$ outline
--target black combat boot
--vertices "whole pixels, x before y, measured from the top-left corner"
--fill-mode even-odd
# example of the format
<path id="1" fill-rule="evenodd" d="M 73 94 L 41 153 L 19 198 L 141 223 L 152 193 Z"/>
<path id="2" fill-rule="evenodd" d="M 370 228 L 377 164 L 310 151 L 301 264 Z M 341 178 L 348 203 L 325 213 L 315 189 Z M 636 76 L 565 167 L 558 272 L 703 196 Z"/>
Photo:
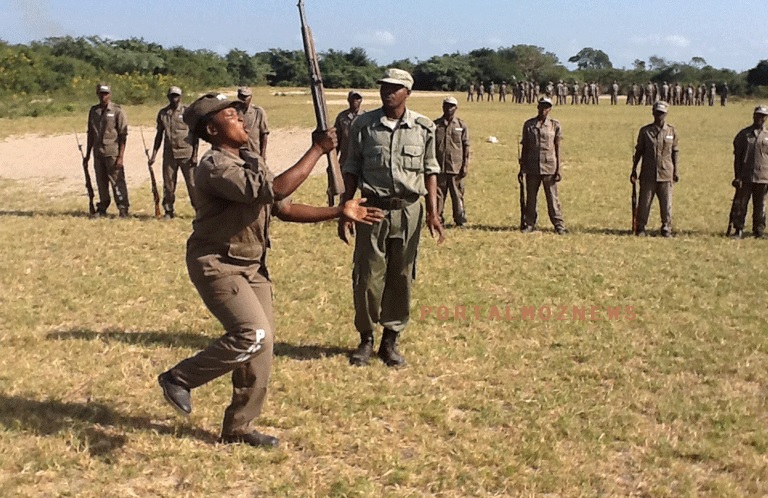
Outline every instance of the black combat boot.
<path id="1" fill-rule="evenodd" d="M 378 353 L 378 355 L 385 364 L 390 367 L 399 367 L 405 365 L 405 359 L 400 354 L 397 349 L 397 342 L 398 332 L 393 331 L 385 328 L 383 334 Z"/>
<path id="2" fill-rule="evenodd" d="M 361 341 L 357 348 L 352 353 L 350 356 L 350 364 L 354 366 L 364 366 L 369 364 L 369 361 L 373 351 L 374 336 L 372 331 L 360 332 Z"/>

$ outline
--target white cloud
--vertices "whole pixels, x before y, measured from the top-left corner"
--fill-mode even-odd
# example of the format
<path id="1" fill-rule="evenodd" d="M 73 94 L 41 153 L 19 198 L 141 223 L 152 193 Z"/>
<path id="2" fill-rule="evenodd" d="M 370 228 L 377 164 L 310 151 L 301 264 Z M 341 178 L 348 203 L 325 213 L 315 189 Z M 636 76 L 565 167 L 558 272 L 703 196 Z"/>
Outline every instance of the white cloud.
<path id="1" fill-rule="evenodd" d="M 384 30 L 375 30 L 377 31 L 359 34 L 355 36 L 356 41 L 360 43 L 371 44 L 383 46 L 391 46 L 396 44 L 396 37 L 390 31 Z"/>
<path id="2" fill-rule="evenodd" d="M 677 47 L 684 48 L 689 46 L 691 42 L 685 37 L 681 35 L 668 35 L 663 39 L 668 43 Z"/>
<path id="3" fill-rule="evenodd" d="M 641 37 L 633 37 L 632 42 L 637 45 L 660 46 L 673 46 L 679 48 L 687 48 L 691 43 L 689 39 L 682 35 L 675 34 L 669 35 L 661 35 L 655 34 Z"/>

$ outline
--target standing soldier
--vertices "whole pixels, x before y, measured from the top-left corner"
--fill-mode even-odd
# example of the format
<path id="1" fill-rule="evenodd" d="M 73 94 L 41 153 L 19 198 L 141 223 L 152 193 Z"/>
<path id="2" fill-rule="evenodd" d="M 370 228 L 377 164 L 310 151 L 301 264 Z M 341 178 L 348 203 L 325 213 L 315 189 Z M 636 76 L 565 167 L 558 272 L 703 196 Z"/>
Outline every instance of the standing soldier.
<path id="1" fill-rule="evenodd" d="M 337 115 L 334 126 L 336 130 L 338 138 L 338 144 L 337 151 L 339 158 L 339 164 L 343 166 L 346 160 L 348 154 L 349 134 L 351 124 L 357 116 L 363 113 L 360 108 L 363 98 L 361 94 L 355 91 L 349 91 L 347 100 L 349 105 L 348 109 L 341 112 Z"/>
<path id="2" fill-rule="evenodd" d="M 550 99 L 554 96 L 554 92 L 555 88 L 553 83 L 552 81 L 548 81 L 545 87 L 545 96 Z"/>
<path id="3" fill-rule="evenodd" d="M 483 101 L 484 99 L 485 87 L 482 81 L 480 81 L 478 86 L 477 93 L 477 101 Z"/>
<path id="4" fill-rule="evenodd" d="M 411 92 L 414 78 L 405 70 L 390 68 L 379 81 L 382 107 L 362 115 L 353 123 L 350 135 L 349 157 L 343 168 L 345 187 L 342 202 L 352 198 L 359 187 L 367 205 L 385 210 L 384 220 L 371 226 L 351 223 L 347 220 L 339 220 L 339 238 L 348 243 L 350 232 L 356 232 L 353 265 L 354 324 L 360 336 L 360 343 L 350 357 L 351 365 L 367 365 L 373 350 L 375 328 L 379 323 L 384 328 L 378 354 L 387 366 L 394 367 L 406 363 L 396 348 L 398 338 L 408 323 L 417 252 L 425 212 L 419 198 L 426 196 L 426 222 L 431 234 L 439 236 L 438 243 L 443 243 L 444 236 L 437 209 L 437 177 L 440 167 L 435 157 L 435 125 L 431 120 L 407 108 L 406 101 Z"/>
<path id="5" fill-rule="evenodd" d="M 579 103 L 579 99 L 580 87 L 578 83 L 578 81 L 574 81 L 572 85 L 571 100 L 571 105 L 576 105 Z"/>
<path id="6" fill-rule="evenodd" d="M 553 225 L 556 233 L 560 235 L 567 233 L 561 210 L 561 206 L 558 196 L 557 183 L 561 180 L 560 169 L 560 145 L 562 138 L 562 133 L 559 121 L 548 117 L 553 104 L 550 99 L 542 98 L 538 104 L 538 115 L 526 121 L 523 126 L 521 138 L 522 152 L 518 177 L 519 182 L 525 181 L 527 197 L 524 216 L 525 224 L 522 230 L 525 234 L 532 232 L 536 229 L 537 216 L 537 197 L 540 186 L 543 186 L 548 209 L 549 218 Z"/>
<path id="7" fill-rule="evenodd" d="M 266 161 L 267 146 L 269 131 L 266 114 L 263 108 L 251 104 L 252 100 L 252 90 L 248 87 L 239 87 L 237 95 L 238 99 L 244 103 L 244 121 L 246 130 L 249 136 L 249 141 L 248 148 L 253 152 L 260 155 Z"/>
<path id="8" fill-rule="evenodd" d="M 590 84 L 589 88 L 590 98 L 590 103 L 597 105 L 599 104 L 599 87 L 597 83 L 598 82 L 592 81 Z"/>
<path id="9" fill-rule="evenodd" d="M 127 217 L 129 212 L 129 201 L 124 169 L 124 155 L 128 131 L 128 127 L 126 115 L 120 106 L 111 102 L 111 89 L 109 85 L 98 84 L 96 90 L 100 103 L 91 107 L 88 117 L 87 134 L 87 147 L 85 156 L 83 160 L 83 166 L 87 168 L 92 150 L 94 154 L 94 167 L 99 197 L 99 201 L 97 205 L 97 216 L 105 217 L 107 209 L 111 203 L 110 190 L 111 185 L 120 217 Z"/>
<path id="10" fill-rule="evenodd" d="M 640 188 L 637 215 L 637 236 L 646 236 L 645 230 L 654 196 L 658 196 L 661 215 L 661 236 L 666 237 L 672 237 L 672 184 L 678 182 L 678 136 L 674 127 L 665 122 L 668 110 L 668 103 L 659 100 L 653 107 L 654 122 L 641 128 L 638 136 L 630 179 L 633 184 L 637 181 L 637 165 L 642 158 L 642 166 L 640 174 Z"/>
<path id="11" fill-rule="evenodd" d="M 661 89 L 661 96 L 660 100 L 668 102 L 670 101 L 670 97 L 669 92 L 670 88 L 667 82 L 665 81 L 664 80 Z"/>
<path id="12" fill-rule="evenodd" d="M 726 106 L 729 91 L 727 83 L 723 83 L 723 85 L 720 93 L 721 97 L 721 106 Z"/>
<path id="13" fill-rule="evenodd" d="M 674 100 L 673 104 L 676 105 L 682 105 L 683 88 L 682 87 L 679 82 L 676 82 L 674 88 Z"/>
<path id="14" fill-rule="evenodd" d="M 582 88 L 581 97 L 581 103 L 584 104 L 589 104 L 589 83 L 585 81 L 583 84 Z"/>
<path id="15" fill-rule="evenodd" d="M 506 102 L 507 86 L 507 85 L 506 81 L 502 81 L 499 91 L 499 102 Z"/>
<path id="16" fill-rule="evenodd" d="M 611 105 L 617 105 L 618 101 L 619 90 L 619 86 L 616 80 L 615 79 L 613 83 L 611 86 Z"/>
<path id="17" fill-rule="evenodd" d="M 464 204 L 464 187 L 463 182 L 468 172 L 470 142 L 466 122 L 455 116 L 458 104 L 456 98 L 450 97 L 443 100 L 443 115 L 434 121 L 436 127 L 435 136 L 436 158 L 440 167 L 440 173 L 437 178 L 437 202 L 441 223 L 444 223 L 443 212 L 446 198 L 450 194 L 452 205 L 453 221 L 458 228 L 462 226 L 467 222 Z"/>
<path id="18" fill-rule="evenodd" d="M 274 324 L 272 301 L 272 285 L 266 265 L 270 220 L 273 214 L 284 221 L 316 222 L 348 215 L 362 224 L 381 220 L 382 212 L 359 206 L 359 200 L 349 201 L 337 207 L 316 207 L 292 203 L 288 197 L 306 180 L 319 158 L 334 149 L 336 142 L 334 130 L 313 133 L 312 146 L 295 165 L 275 179 L 261 157 L 247 149 L 249 139 L 239 110 L 240 102 L 228 100 L 224 95 L 207 94 L 190 105 L 184 114 L 184 120 L 196 135 L 212 144 L 212 148 L 202 158 L 195 171 L 198 203 L 192 233 L 187 241 L 186 262 L 189 276 L 206 306 L 225 328 L 225 334 L 195 355 L 184 360 L 157 377 L 167 403 L 186 416 L 192 412 L 191 390 L 231 372 L 233 390 L 230 404 L 225 411 L 219 443 L 242 444 L 259 447 L 275 447 L 279 439 L 252 429 L 251 423 L 261 412 L 266 396 L 273 354 Z"/>
<path id="19" fill-rule="evenodd" d="M 645 105 L 648 106 L 653 104 L 654 103 L 653 94 L 654 89 L 652 81 L 649 81 L 646 86 L 645 89 Z"/>
<path id="20" fill-rule="evenodd" d="M 753 124 L 739 131 L 733 141 L 734 153 L 734 179 L 733 184 L 736 189 L 735 199 L 733 204 L 735 208 L 731 215 L 731 219 L 735 231 L 732 237 L 741 239 L 746 218 L 748 204 L 751 196 L 753 211 L 752 232 L 755 237 L 759 238 L 763 236 L 766 223 L 765 201 L 768 190 L 768 129 L 766 129 L 766 121 L 768 117 L 768 105 L 759 105 L 753 111 Z"/>
<path id="21" fill-rule="evenodd" d="M 474 83 L 470 82 L 469 84 L 467 96 L 467 101 L 474 101 L 474 95 L 475 87 Z"/>
<path id="22" fill-rule="evenodd" d="M 152 154 L 149 162 L 150 168 L 155 162 L 157 153 L 164 139 L 162 171 L 163 175 L 163 195 L 162 204 L 165 209 L 165 219 L 172 219 L 175 215 L 174 207 L 178 170 L 181 169 L 191 204 L 195 208 L 194 170 L 197 160 L 198 141 L 191 132 L 183 119 L 183 114 L 186 107 L 181 103 L 182 91 L 178 86 L 169 88 L 167 95 L 169 105 L 161 109 L 158 113 L 156 121 L 156 132 Z"/>
<path id="23" fill-rule="evenodd" d="M 708 102 L 709 106 L 714 106 L 715 101 L 717 92 L 715 83 L 712 83 L 709 92 L 708 98 Z"/>
<path id="24" fill-rule="evenodd" d="M 488 89 L 488 97 L 487 101 L 489 102 L 494 101 L 495 85 L 493 81 L 492 80 L 489 84 Z"/>

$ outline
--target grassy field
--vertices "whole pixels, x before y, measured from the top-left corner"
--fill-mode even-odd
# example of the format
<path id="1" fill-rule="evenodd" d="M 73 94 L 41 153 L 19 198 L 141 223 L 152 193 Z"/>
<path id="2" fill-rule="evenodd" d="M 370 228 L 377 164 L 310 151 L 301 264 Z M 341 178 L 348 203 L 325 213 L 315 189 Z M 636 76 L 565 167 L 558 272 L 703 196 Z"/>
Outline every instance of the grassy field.
<path id="1" fill-rule="evenodd" d="M 155 379 L 158 373 L 201 348 L 222 332 L 188 281 L 182 259 L 193 211 L 180 199 L 178 219 L 163 223 L 152 219 L 149 187 L 131 192 L 135 214 L 130 220 L 88 220 L 85 196 L 42 196 L 30 185 L 0 180 L 0 487 L 4 496 L 445 496 L 765 496 L 768 492 L 767 337 L 768 241 L 724 239 L 731 197 L 732 137 L 751 121 L 751 101 L 715 108 L 672 108 L 667 120 L 680 130 L 680 181 L 674 191 L 674 239 L 629 237 L 631 144 L 640 126 L 651 121 L 649 107 L 563 107 L 552 110 L 564 129 L 562 200 L 569 237 L 554 236 L 540 198 L 540 232 L 520 235 L 515 156 L 522 121 L 535 114 L 534 107 L 485 103 L 466 104 L 457 96 L 471 132 L 472 154 L 467 196 L 468 228 L 449 230 L 447 243 L 440 247 L 424 233 L 410 325 L 400 346 L 410 366 L 394 371 L 377 362 L 367 368 L 349 368 L 346 353 L 357 344 L 351 305 L 351 250 L 337 240 L 333 223 L 309 226 L 275 223 L 270 263 L 275 282 L 276 350 L 270 393 L 259 427 L 282 438 L 277 451 L 214 445 L 230 392 L 229 378 L 221 378 L 193 392 L 194 412 L 188 420 L 177 418 L 163 400 Z M 273 96 L 261 88 L 256 98 L 266 109 L 273 127 L 307 127 L 313 119 L 307 96 Z M 66 116 L 19 123 L 23 132 L 52 133 L 85 116 Z M 440 114 L 441 94 L 413 95 L 410 107 L 433 118 Z M 323 178 L 311 178 L 295 197 L 309 203 L 323 203 Z M 546 309 L 596 308 L 596 320 L 546 315 Z M 466 319 L 421 313 L 438 307 L 469 307 Z M 128 115 L 151 125 L 154 108 L 128 108 Z M 524 306 L 537 310 L 535 319 L 506 320 L 505 307 L 516 317 Z M 660 221 L 656 203 L 648 226 L 655 233 Z M 619 319 L 608 319 L 606 308 L 623 307 Z M 364 108 L 375 108 L 378 99 L 366 98 Z M 484 142 L 492 134 L 500 144 Z M 0 127 L 14 130 L 15 120 Z"/>

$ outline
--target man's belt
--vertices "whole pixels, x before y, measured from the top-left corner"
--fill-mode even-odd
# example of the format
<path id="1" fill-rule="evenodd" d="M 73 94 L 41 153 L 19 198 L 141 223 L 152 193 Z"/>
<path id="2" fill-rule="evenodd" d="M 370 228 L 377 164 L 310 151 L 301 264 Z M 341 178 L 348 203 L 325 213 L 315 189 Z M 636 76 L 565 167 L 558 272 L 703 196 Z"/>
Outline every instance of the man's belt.
<path id="1" fill-rule="evenodd" d="M 371 193 L 363 193 L 362 196 L 366 198 L 366 202 L 362 205 L 367 206 L 374 207 L 385 210 L 397 210 L 405 208 L 418 201 L 420 196 L 416 195 L 405 197 L 395 197 L 391 196 L 383 197 L 376 196 Z"/>

